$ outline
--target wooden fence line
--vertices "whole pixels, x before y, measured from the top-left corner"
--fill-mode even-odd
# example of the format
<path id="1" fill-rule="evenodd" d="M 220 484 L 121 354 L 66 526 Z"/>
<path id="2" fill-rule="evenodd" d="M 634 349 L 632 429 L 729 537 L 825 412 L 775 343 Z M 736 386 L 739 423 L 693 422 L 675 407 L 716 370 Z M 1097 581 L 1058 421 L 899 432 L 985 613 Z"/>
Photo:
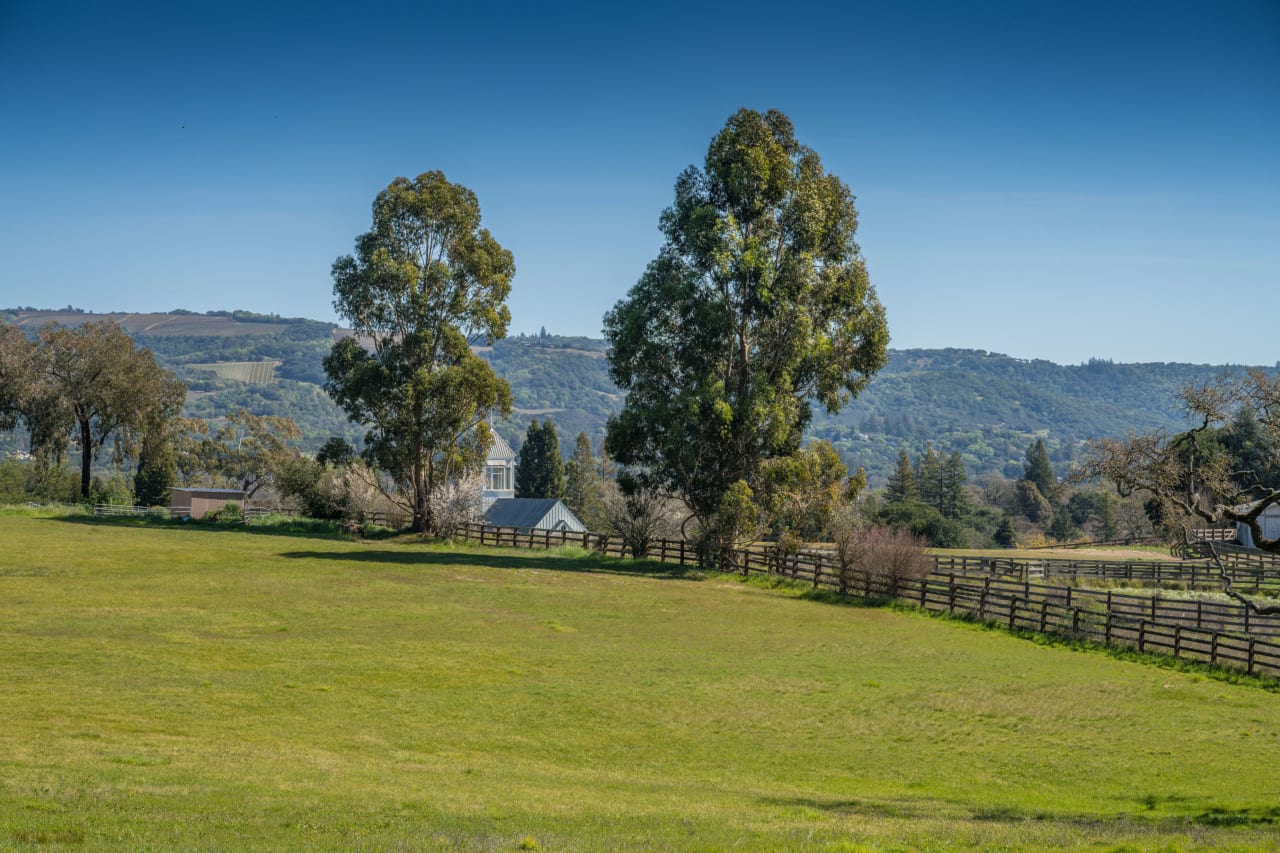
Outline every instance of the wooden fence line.
<path id="1" fill-rule="evenodd" d="M 1242 605 L 1137 595 L 1033 582 L 1030 570 L 1019 579 L 1000 575 L 998 566 L 982 565 L 1004 559 L 935 556 L 935 572 L 923 580 L 883 578 L 864 571 L 842 572 L 833 560 L 813 553 L 783 554 L 769 547 L 753 547 L 738 552 L 725 570 L 780 576 L 857 596 L 895 598 L 935 612 L 943 611 L 1001 623 L 1012 629 L 1020 628 L 1242 668 L 1247 672 L 1280 675 L 1280 640 L 1280 616 L 1252 613 Z M 510 528 L 473 524 L 458 527 L 459 537 L 479 544 L 532 549 L 575 546 L 612 556 L 630 556 L 620 537 L 602 534 Z M 651 559 L 683 565 L 697 564 L 696 554 L 684 541 L 654 540 L 647 556 Z M 1174 580 L 1163 573 L 1178 563 L 1166 563 L 1153 579 Z"/>
<path id="2" fill-rule="evenodd" d="M 1151 545 L 1162 545 L 1167 541 L 1163 537 L 1155 535 L 1148 535 L 1144 536 L 1122 537 L 1098 540 L 1084 540 L 1072 542 L 1057 542 L 1048 544 L 1031 546 L 1024 546 L 1026 550 L 1074 549 L 1093 548 L 1116 546 Z"/>
<path id="3" fill-rule="evenodd" d="M 939 571 L 982 574 L 1009 575 L 1024 579 L 1050 577 L 1160 583 L 1178 583 L 1190 586 L 1221 588 L 1221 576 L 1218 567 L 1208 562 L 1169 561 L 1078 560 L 1067 558 L 1048 558 L 1038 559 L 962 556 L 939 554 L 934 556 Z M 1235 589 L 1242 592 L 1280 591 L 1280 564 L 1272 569 L 1259 566 L 1232 565 L 1223 561 Z"/>

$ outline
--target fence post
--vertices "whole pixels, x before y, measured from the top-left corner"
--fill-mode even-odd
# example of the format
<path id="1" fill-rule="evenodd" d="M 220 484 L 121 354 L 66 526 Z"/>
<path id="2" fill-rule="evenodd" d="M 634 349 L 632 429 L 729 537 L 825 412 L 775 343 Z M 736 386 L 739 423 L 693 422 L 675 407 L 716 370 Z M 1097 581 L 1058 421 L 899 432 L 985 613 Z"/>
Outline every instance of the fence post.
<path id="1" fill-rule="evenodd" d="M 1079 624 L 1080 610 L 1072 608 L 1073 617 L 1072 618 L 1072 634 L 1074 635 L 1079 633 Z"/>
<path id="2" fill-rule="evenodd" d="M 1147 622 L 1147 620 L 1139 620 L 1138 649 L 1139 652 L 1145 652 L 1145 633 Z"/>
<path id="3" fill-rule="evenodd" d="M 1256 637 L 1250 637 L 1249 642 L 1247 658 L 1247 667 L 1246 672 L 1251 675 L 1253 672 L 1255 661 L 1255 657 Z"/>
<path id="4" fill-rule="evenodd" d="M 1041 601 L 1041 608 L 1039 630 L 1042 634 L 1046 632 L 1047 620 L 1047 612 L 1048 600 L 1046 599 Z"/>
<path id="5" fill-rule="evenodd" d="M 1018 600 L 1017 596 L 1012 596 L 1010 600 L 1010 605 L 1008 621 L 1008 627 L 1011 631 L 1015 628 L 1016 620 L 1016 612 Z"/>
<path id="6" fill-rule="evenodd" d="M 1105 622 L 1104 637 L 1104 643 L 1110 646 L 1112 639 L 1112 622 L 1113 616 L 1111 610 L 1108 609 Z M 1107 598 L 1111 598 L 1109 594 Z"/>
<path id="7" fill-rule="evenodd" d="M 1173 654 L 1175 658 L 1180 657 L 1181 645 L 1181 637 L 1182 627 L 1180 623 L 1177 623 L 1174 628 L 1174 645 Z"/>
<path id="8" fill-rule="evenodd" d="M 1212 632 L 1211 645 L 1211 655 L 1210 664 L 1216 664 L 1217 662 L 1219 641 L 1220 633 L 1216 630 Z"/>

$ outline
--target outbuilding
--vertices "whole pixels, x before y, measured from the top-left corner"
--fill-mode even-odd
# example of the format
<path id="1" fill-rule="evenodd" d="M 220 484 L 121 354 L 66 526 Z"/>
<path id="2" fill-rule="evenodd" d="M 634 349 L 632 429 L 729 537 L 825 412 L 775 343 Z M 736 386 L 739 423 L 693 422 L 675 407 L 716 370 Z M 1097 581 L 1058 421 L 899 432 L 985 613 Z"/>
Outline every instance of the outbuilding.
<path id="1" fill-rule="evenodd" d="M 1273 503 L 1261 512 L 1258 518 L 1258 522 L 1262 535 L 1268 540 L 1280 539 L 1280 503 Z M 1241 545 L 1255 549 L 1251 531 L 1248 525 L 1240 521 L 1237 525 L 1237 538 Z"/>
<path id="2" fill-rule="evenodd" d="M 170 489 L 171 496 L 170 517 L 188 517 L 194 519 L 202 519 L 206 513 L 220 510 L 229 503 L 237 504 L 243 512 L 246 499 L 246 491 L 238 489 L 210 488 L 184 488 L 174 487 Z"/>
<path id="3" fill-rule="evenodd" d="M 560 499 L 506 498 L 500 498 L 493 501 L 484 514 L 484 523 L 494 527 L 509 527 L 542 530 L 563 530 L 573 532 L 586 532 L 586 527 Z"/>

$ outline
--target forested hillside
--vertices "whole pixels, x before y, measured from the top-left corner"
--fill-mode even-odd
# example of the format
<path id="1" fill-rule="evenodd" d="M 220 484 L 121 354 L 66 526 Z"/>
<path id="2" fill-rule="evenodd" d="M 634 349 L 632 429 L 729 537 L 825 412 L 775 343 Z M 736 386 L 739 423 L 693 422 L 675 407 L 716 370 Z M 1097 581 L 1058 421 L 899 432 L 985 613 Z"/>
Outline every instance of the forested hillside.
<path id="1" fill-rule="evenodd" d="M 809 434 L 832 441 L 850 466 L 866 466 L 873 486 L 883 484 L 901 447 L 914 456 L 931 440 L 938 451 L 961 451 L 970 477 L 992 472 L 1019 477 L 1026 448 L 1035 437 L 1043 438 L 1058 471 L 1079 455 L 1084 440 L 1097 436 L 1121 437 L 1130 432 L 1184 426 L 1174 406 L 1175 390 L 1187 383 L 1208 380 L 1228 367 L 1180 364 L 1115 364 L 1102 360 L 1072 367 L 973 350 L 893 350 L 889 363 L 861 396 L 836 417 L 816 415 Z M 213 419 L 240 408 L 292 418 L 302 427 L 307 448 L 314 449 L 333 434 L 357 441 L 363 430 L 350 423 L 319 386 L 324 378 L 321 362 L 339 332 L 332 323 L 239 312 L 95 315 L 69 309 L 56 312 L 9 308 L 0 312 L 0 319 L 31 329 L 48 322 L 71 323 L 112 318 L 190 385 L 186 414 Z M 557 425 L 566 457 L 578 432 L 586 432 L 598 447 L 608 417 L 621 406 L 617 388 L 609 380 L 603 340 L 542 334 L 517 336 L 478 350 L 512 386 L 516 411 L 497 431 L 517 447 L 531 418 L 551 418 Z M 254 369 L 262 362 L 280 362 L 271 368 Z"/>

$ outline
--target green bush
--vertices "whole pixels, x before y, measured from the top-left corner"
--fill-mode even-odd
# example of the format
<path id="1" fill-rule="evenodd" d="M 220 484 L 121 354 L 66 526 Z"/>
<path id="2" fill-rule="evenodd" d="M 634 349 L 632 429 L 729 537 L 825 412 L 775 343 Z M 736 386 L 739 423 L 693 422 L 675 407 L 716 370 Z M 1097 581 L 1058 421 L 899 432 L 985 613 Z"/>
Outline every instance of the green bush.
<path id="1" fill-rule="evenodd" d="M 966 531 L 958 522 L 946 518 L 933 507 L 917 502 L 887 504 L 875 516 L 875 521 L 888 526 L 896 531 L 908 533 L 923 538 L 930 547 L 943 548 L 953 548 L 964 547 L 967 543 Z"/>

